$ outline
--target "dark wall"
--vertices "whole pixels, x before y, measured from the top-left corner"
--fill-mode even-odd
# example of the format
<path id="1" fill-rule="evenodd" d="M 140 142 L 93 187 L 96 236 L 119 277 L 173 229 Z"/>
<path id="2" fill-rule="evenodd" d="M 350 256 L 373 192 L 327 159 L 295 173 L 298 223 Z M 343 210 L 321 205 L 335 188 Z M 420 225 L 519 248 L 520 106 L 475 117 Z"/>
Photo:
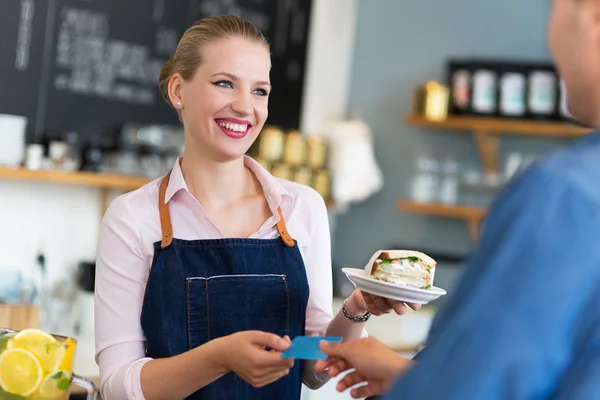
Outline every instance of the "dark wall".
<path id="1" fill-rule="evenodd" d="M 181 35 L 194 21 L 204 16 L 225 13 L 241 15 L 253 21 L 265 34 L 272 45 L 273 63 L 271 78 L 274 89 L 271 96 L 269 122 L 289 128 L 297 128 L 299 124 L 311 0 L 0 0 L 0 89 L 0 113 L 23 115 L 28 118 L 27 140 L 40 140 L 45 135 L 56 136 L 73 130 L 83 137 L 106 134 L 126 122 L 177 124 L 176 116 L 161 98 L 157 84 L 158 73 L 164 62 L 172 54 Z"/>

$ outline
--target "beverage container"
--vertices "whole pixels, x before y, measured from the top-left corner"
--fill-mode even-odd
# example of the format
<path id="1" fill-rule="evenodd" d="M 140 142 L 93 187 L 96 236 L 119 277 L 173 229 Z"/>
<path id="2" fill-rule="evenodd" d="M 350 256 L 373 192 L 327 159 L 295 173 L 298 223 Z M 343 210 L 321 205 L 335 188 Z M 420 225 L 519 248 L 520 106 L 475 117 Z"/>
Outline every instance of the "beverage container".
<path id="1" fill-rule="evenodd" d="M 73 373 L 73 366 L 77 345 L 77 341 L 73 338 L 54 335 L 35 329 L 27 329 L 19 332 L 10 329 L 0 328 L 0 400 L 30 399 L 34 400 L 68 400 L 70 386 L 74 384 L 85 388 L 88 392 L 87 400 L 95 400 L 98 392 L 93 382 Z"/>

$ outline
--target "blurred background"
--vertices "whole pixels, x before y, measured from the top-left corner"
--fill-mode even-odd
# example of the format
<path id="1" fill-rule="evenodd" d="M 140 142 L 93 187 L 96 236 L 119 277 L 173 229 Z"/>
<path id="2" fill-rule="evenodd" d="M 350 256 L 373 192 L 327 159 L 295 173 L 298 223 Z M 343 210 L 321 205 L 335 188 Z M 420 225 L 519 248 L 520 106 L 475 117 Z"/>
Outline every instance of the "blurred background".
<path id="1" fill-rule="evenodd" d="M 93 300 L 96 239 L 102 215 L 115 196 L 137 188 L 166 173 L 183 149 L 183 132 L 175 113 L 161 99 L 157 85 L 158 71 L 173 52 L 183 31 L 202 16 L 224 13 L 241 15 L 253 21 L 266 35 L 273 48 L 272 91 L 268 124 L 249 153 L 277 176 L 312 186 L 325 198 L 330 214 L 335 312 L 353 287 L 341 270 L 345 267 L 363 268 L 375 250 L 396 248 L 422 250 L 439 261 L 434 284 L 450 293 L 473 244 L 487 207 L 506 182 L 544 154 L 567 145 L 587 130 L 569 124 L 560 77 L 553 68 L 546 44 L 546 23 L 550 6 L 549 1 L 427 0 L 0 0 L 0 182 L 0 325 L 37 324 L 46 330 L 79 338 L 76 371 L 90 377 L 98 377 L 93 357 Z M 411 355 L 424 343 L 432 317 L 448 295 L 409 315 L 372 318 L 367 330 L 403 354 Z M 331 383 L 321 390 L 305 392 L 306 399 L 338 398 Z"/>

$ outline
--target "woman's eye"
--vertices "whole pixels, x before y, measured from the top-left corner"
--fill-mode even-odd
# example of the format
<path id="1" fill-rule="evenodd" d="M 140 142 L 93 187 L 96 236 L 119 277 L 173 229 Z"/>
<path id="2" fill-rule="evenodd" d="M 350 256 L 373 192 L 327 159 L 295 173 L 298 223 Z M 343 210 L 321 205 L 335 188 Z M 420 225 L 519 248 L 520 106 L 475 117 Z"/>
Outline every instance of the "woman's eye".
<path id="1" fill-rule="evenodd" d="M 223 80 L 219 81 L 212 83 L 216 86 L 227 88 L 233 88 L 233 86 L 231 82 Z"/>
<path id="2" fill-rule="evenodd" d="M 268 95 L 268 91 L 264 89 L 257 89 L 252 92 L 260 96 L 266 96 Z"/>

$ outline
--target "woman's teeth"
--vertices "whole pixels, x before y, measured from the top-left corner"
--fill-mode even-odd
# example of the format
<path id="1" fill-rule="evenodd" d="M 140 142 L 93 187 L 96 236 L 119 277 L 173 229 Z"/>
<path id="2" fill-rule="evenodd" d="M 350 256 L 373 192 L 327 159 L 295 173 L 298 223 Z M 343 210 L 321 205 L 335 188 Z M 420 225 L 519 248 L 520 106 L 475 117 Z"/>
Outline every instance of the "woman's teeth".
<path id="1" fill-rule="evenodd" d="M 239 132 L 244 132 L 248 129 L 248 125 L 246 124 L 237 124 L 229 122 L 219 121 L 219 125 L 229 130 Z"/>

